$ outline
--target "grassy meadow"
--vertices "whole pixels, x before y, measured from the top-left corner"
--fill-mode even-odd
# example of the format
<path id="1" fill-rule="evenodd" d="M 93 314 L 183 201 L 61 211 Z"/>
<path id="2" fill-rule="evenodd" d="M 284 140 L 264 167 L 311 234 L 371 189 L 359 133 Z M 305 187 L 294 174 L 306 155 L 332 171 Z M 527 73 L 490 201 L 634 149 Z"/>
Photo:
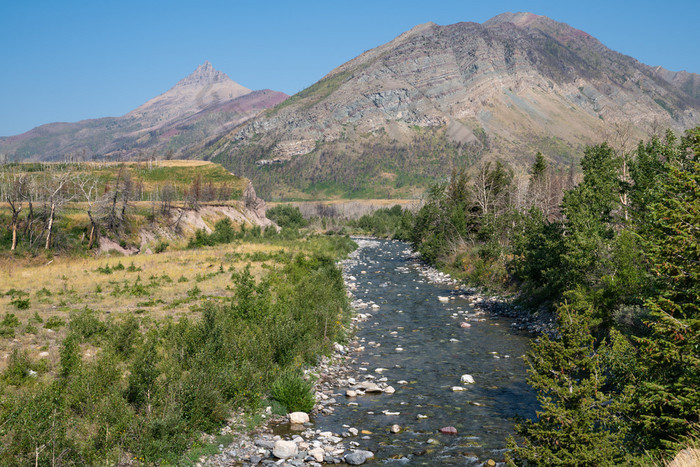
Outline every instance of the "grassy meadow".
<path id="1" fill-rule="evenodd" d="M 278 413 L 309 408 L 310 386 L 303 381 L 301 370 L 329 350 L 333 341 L 345 339 L 344 326 L 350 315 L 342 277 L 334 262 L 354 248 L 350 238 L 334 235 L 311 235 L 304 237 L 289 231 L 234 230 L 229 222 L 220 222 L 211 234 L 200 232 L 187 243 L 169 246 L 152 255 L 86 257 L 81 255 L 37 256 L 4 256 L 0 261 L 0 400 L 0 465 L 20 465 L 37 462 L 46 465 L 118 463 L 181 464 L 187 451 L 201 449 L 203 433 L 215 434 L 236 409 L 272 405 Z"/>

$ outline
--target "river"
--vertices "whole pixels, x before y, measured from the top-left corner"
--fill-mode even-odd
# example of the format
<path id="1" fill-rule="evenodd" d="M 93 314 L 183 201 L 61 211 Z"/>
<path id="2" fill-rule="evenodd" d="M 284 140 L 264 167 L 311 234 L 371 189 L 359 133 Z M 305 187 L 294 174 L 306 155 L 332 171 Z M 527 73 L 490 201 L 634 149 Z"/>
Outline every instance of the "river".
<path id="1" fill-rule="evenodd" d="M 352 352 L 356 381 L 384 382 L 396 388 L 394 394 L 368 394 L 355 397 L 340 396 L 334 414 L 316 417 L 314 428 L 343 433 L 350 426 L 366 432 L 355 439 L 360 448 L 375 452 L 375 458 L 367 464 L 454 465 L 478 465 L 489 459 L 502 462 L 507 438 L 513 431 L 513 416 L 532 417 L 538 406 L 534 393 L 526 383 L 526 365 L 521 358 L 528 349 L 530 336 L 511 330 L 510 321 L 479 312 L 473 308 L 467 297 L 453 285 L 428 280 L 423 267 L 411 253 L 408 245 L 402 242 L 358 239 L 360 247 L 344 265 L 344 275 L 353 292 L 358 313 L 369 313 L 372 317 L 359 324 L 356 334 L 357 342 L 365 350 Z M 457 435 L 442 434 L 438 430 L 450 426 L 456 428 Z M 462 383 L 462 375 L 472 375 L 473 383 Z M 395 424 L 401 427 L 400 433 L 390 433 L 390 427 Z M 453 391 L 456 386 L 463 387 L 464 391 Z M 463 322 L 471 327 L 460 327 Z"/>

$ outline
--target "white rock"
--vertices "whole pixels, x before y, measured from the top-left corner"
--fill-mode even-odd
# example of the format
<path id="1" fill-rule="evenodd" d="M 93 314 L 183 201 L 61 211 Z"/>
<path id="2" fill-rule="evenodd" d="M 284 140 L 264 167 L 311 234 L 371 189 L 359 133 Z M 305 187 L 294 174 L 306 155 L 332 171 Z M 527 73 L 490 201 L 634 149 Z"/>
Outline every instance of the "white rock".
<path id="1" fill-rule="evenodd" d="M 298 447 L 296 443 L 292 441 L 279 440 L 275 442 L 273 450 L 273 455 L 278 458 L 285 459 L 296 456 L 298 453 Z"/>
<path id="2" fill-rule="evenodd" d="M 454 392 L 459 392 L 467 390 L 463 387 L 459 386 L 454 386 L 450 389 Z"/>
<path id="3" fill-rule="evenodd" d="M 395 389 L 391 386 L 388 386 L 383 390 L 385 394 L 393 394 L 395 393 Z"/>
<path id="4" fill-rule="evenodd" d="M 353 436 L 357 436 L 359 432 L 356 428 L 352 428 L 352 427 L 348 429 L 348 432 Z"/>
<path id="5" fill-rule="evenodd" d="M 395 424 L 391 426 L 390 431 L 392 433 L 398 433 L 401 431 L 401 427 L 397 424 Z"/>
<path id="6" fill-rule="evenodd" d="M 422 414 L 418 414 L 416 418 L 420 420 L 422 419 L 426 419 L 429 417 L 427 416 Z"/>
<path id="7" fill-rule="evenodd" d="M 323 448 L 318 447 L 308 451 L 309 455 L 313 457 L 314 458 L 316 462 L 323 462 L 325 452 Z"/>
<path id="8" fill-rule="evenodd" d="M 348 389 L 346 392 L 346 396 L 349 397 L 356 397 L 358 395 L 357 391 Z"/>
<path id="9" fill-rule="evenodd" d="M 288 414 L 289 422 L 292 424 L 301 424 L 308 423 L 309 421 L 309 417 L 307 413 L 301 412 L 293 412 Z"/>
<path id="10" fill-rule="evenodd" d="M 438 295 L 438 300 L 442 303 L 447 303 L 449 301 L 449 297 L 439 296 Z"/>
<path id="11" fill-rule="evenodd" d="M 461 376 L 461 383 L 464 384 L 474 384 L 475 382 L 474 378 L 471 376 L 473 375 L 465 374 Z"/>

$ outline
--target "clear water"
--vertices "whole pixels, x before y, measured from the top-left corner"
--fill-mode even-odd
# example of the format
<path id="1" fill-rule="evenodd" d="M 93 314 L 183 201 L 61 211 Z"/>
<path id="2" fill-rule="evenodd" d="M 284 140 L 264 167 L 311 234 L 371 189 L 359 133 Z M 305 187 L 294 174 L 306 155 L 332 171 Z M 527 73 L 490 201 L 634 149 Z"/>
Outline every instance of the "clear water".
<path id="1" fill-rule="evenodd" d="M 459 297 L 453 286 L 431 284 L 420 274 L 408 252 L 408 246 L 402 242 L 378 241 L 360 250 L 356 263 L 346 268 L 347 274 L 357 277 L 355 298 L 375 302 L 381 308 L 360 310 L 372 314 L 372 318 L 360 324 L 357 335 L 365 349 L 362 353 L 353 353 L 358 382 L 364 380 L 363 374 L 371 374 L 378 379 L 385 376 L 396 390 L 395 394 L 364 395 L 352 399 L 340 396 L 333 415 L 315 417 L 315 428 L 343 433 L 346 425 L 371 432 L 370 439 L 351 438 L 375 454 L 374 464 L 395 463 L 415 465 L 467 465 L 478 464 L 488 459 L 503 460 L 507 437 L 513 433 L 513 416 L 533 417 L 537 406 L 534 392 L 526 385 L 526 367 L 521 357 L 528 350 L 529 336 L 512 331 L 509 321 L 487 315 L 476 315 L 468 300 Z M 442 435 L 438 429 L 453 425 L 458 431 L 458 435 Z M 462 374 L 472 374 L 476 384 L 460 384 Z M 398 435 L 388 432 L 392 424 L 399 424 L 403 429 Z M 437 296 L 456 296 L 447 303 L 441 303 Z M 464 392 L 452 392 L 452 386 L 467 387 Z M 472 325 L 464 330 L 459 324 L 466 320 Z M 382 411 L 399 412 L 399 415 L 384 415 Z M 386 368 L 381 374 L 374 372 L 378 368 Z M 380 343 L 379 347 L 370 346 L 370 342 Z M 418 419 L 419 413 L 429 418 Z M 404 379 L 408 384 L 397 384 Z M 357 406 L 347 404 L 355 401 Z"/>

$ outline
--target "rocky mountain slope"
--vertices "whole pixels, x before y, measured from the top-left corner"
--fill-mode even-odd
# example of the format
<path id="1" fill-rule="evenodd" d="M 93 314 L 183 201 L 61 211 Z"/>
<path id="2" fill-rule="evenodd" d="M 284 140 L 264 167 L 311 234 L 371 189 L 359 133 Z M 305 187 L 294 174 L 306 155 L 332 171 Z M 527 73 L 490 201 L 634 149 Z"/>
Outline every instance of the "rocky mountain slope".
<path id="1" fill-rule="evenodd" d="M 224 73 L 214 69 L 207 61 L 169 90 L 121 117 L 112 117 L 86 120 L 74 123 L 54 123 L 43 125 L 20 135 L 0 139 L 0 154 L 4 154 L 12 160 L 54 160 L 68 158 L 83 158 L 104 157 L 114 159 L 130 159 L 146 157 L 154 152 L 161 156 L 178 157 L 184 153 L 191 154 L 211 138 L 217 138 L 254 116 L 264 109 L 272 107 L 287 98 L 286 94 L 269 90 L 252 91 L 234 82 Z"/>
<path id="2" fill-rule="evenodd" d="M 453 167 L 468 166 L 483 158 L 502 158 L 522 168 L 529 165 L 536 151 L 541 151 L 552 161 L 567 165 L 579 156 L 584 145 L 599 141 L 617 127 L 627 130 L 633 141 L 647 134 L 652 128 L 682 130 L 700 123 L 700 75 L 654 68 L 611 50 L 585 32 L 542 16 L 526 13 L 504 13 L 484 23 L 461 23 L 444 26 L 428 23 L 419 25 L 388 43 L 366 52 L 332 71 L 320 81 L 235 130 L 215 144 L 211 144 L 205 157 L 213 158 L 252 179 L 264 195 L 316 196 L 322 193 L 366 196 L 404 195 L 448 174 Z"/>

